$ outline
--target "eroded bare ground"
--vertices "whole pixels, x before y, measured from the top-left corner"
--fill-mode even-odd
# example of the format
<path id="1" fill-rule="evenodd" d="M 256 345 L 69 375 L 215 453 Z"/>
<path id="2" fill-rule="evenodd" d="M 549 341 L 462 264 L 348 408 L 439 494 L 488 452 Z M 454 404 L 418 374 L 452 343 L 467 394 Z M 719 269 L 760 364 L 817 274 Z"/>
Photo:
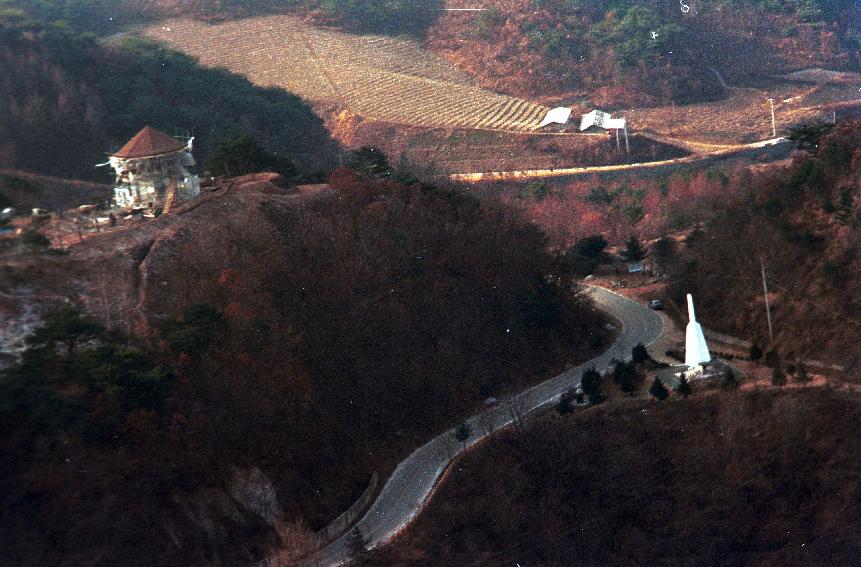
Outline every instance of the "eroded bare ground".
<path id="1" fill-rule="evenodd" d="M 239 245 L 219 241 L 225 233 L 220 227 L 260 225 L 264 221 L 260 208 L 265 205 L 294 207 L 313 196 L 290 193 L 266 181 L 253 181 L 254 176 L 247 176 L 253 180 L 220 186 L 167 215 L 150 220 L 143 219 L 122 221 L 115 227 L 77 233 L 70 216 L 45 231 L 60 248 L 41 252 L 10 246 L 0 251 L 0 325 L 5 330 L 3 344 L 14 352 L 23 347 L 23 340 L 43 319 L 46 314 L 63 302 L 70 301 L 81 305 L 110 328 L 145 336 L 152 326 L 173 313 L 172 309 L 186 301 L 191 290 L 176 286 L 176 266 L 191 267 L 204 260 L 207 248 Z M 207 242 L 199 242 L 192 236 L 199 232 L 211 235 Z M 189 255 L 188 262 L 174 262 L 185 254 Z"/>

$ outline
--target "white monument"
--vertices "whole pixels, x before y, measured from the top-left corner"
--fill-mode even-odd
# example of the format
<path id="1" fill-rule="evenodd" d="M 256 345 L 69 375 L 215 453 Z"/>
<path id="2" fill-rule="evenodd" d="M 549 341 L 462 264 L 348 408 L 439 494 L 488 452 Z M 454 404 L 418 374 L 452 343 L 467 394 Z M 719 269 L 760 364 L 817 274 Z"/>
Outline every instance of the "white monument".
<path id="1" fill-rule="evenodd" d="M 696 319 L 692 295 L 687 293 L 687 299 L 689 318 L 689 322 L 686 328 L 686 337 L 685 364 L 690 368 L 694 368 L 711 361 L 711 359 L 701 326 Z"/>

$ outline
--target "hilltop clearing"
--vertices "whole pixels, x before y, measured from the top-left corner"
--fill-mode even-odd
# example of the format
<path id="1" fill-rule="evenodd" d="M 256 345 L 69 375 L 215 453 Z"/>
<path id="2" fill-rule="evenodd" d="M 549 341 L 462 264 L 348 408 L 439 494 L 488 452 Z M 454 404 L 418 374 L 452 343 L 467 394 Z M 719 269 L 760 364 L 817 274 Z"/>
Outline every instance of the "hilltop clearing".
<path id="1" fill-rule="evenodd" d="M 24 247 L 4 250 L 0 284 L 4 322 L 15 329 L 53 322 L 32 341 L 22 363 L 2 373 L 2 496 L 1 540 L 5 556 L 20 566 L 67 562 L 83 565 L 125 565 L 234 563 L 262 558 L 269 547 L 297 545 L 289 536 L 323 528 L 359 497 L 375 470 L 384 480 L 395 464 L 425 440 L 481 407 L 482 401 L 555 374 L 606 345 L 605 323 L 579 294 L 570 294 L 570 278 L 547 278 L 559 272 L 541 234 L 508 210 L 452 191 L 367 180 L 338 169 L 327 188 L 310 195 L 287 193 L 263 177 L 224 186 L 156 220 L 90 236 L 65 254 Z M 48 316 L 66 297 L 116 334 L 98 335 L 87 326 Z"/>
<path id="2" fill-rule="evenodd" d="M 574 565 L 814 565 L 853 566 L 860 552 L 861 520 L 858 507 L 861 454 L 861 400 L 857 394 L 806 387 L 795 391 L 754 391 L 730 394 L 696 392 L 688 399 L 608 403 L 564 416 L 547 416 L 521 434 L 511 431 L 484 444 L 457 462 L 425 512 L 395 542 L 358 564 L 365 566 L 438 565 L 490 566 L 515 564 L 535 566 Z"/>

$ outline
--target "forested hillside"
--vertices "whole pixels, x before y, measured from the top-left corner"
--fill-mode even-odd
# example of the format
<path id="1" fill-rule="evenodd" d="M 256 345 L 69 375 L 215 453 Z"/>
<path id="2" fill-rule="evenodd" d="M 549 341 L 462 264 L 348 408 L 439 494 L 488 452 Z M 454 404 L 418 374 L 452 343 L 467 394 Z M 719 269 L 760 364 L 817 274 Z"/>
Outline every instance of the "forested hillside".
<path id="1" fill-rule="evenodd" d="M 861 291 L 858 276 L 861 265 L 857 242 L 861 239 L 861 217 L 859 213 L 859 190 L 861 186 L 861 119 L 840 121 L 835 127 L 828 124 L 811 125 L 796 131 L 795 136 L 805 151 L 795 158 L 790 168 L 742 182 L 729 206 L 721 209 L 687 240 L 684 253 L 676 261 L 673 286 L 675 299 L 681 300 L 686 291 L 697 295 L 700 319 L 719 329 L 766 344 L 768 335 L 760 268 L 761 261 L 767 270 L 776 346 L 785 359 L 827 357 L 853 368 L 861 358 L 855 339 L 861 327 Z"/>
<path id="2" fill-rule="evenodd" d="M 544 419 L 522 434 L 510 430 L 466 455 L 452 470 L 426 511 L 394 544 L 357 563 L 362 567 L 433 567 L 441 565 L 554 567 L 558 566 L 715 565 L 746 567 L 827 565 L 833 567 L 856 567 L 861 548 L 861 516 L 857 507 L 861 466 L 861 398 L 857 393 L 835 392 L 821 387 L 778 392 L 696 393 L 690 398 L 651 403 L 631 400 Z"/>
<path id="3" fill-rule="evenodd" d="M 393 34 L 423 34 L 443 12 L 444 0 L 325 0 L 25 0 L 1 0 L 0 9 L 7 6 L 24 12 L 33 18 L 45 21 L 64 21 L 77 31 L 89 31 L 101 34 L 115 33 L 123 26 L 134 22 L 185 15 L 204 20 L 213 21 L 263 14 L 298 10 L 310 14 L 319 21 L 359 31 L 370 31 Z"/>
<path id="4" fill-rule="evenodd" d="M 707 0 L 689 3 L 692 9 L 684 13 L 679 3 L 621 0 L 611 2 L 531 0 L 494 0 L 485 4 L 489 9 L 480 13 L 448 12 L 430 30 L 427 41 L 434 50 L 479 78 L 484 87 L 520 96 L 575 99 L 582 97 L 611 108 L 688 102 L 723 97 L 725 92 L 716 71 L 732 86 L 748 84 L 765 76 L 810 65 L 846 69 L 859 64 L 859 11 L 853 0 L 825 0 L 785 1 Z"/>
<path id="5" fill-rule="evenodd" d="M 367 179 L 341 169 L 332 177 L 333 192 L 305 197 L 266 187 L 266 191 L 235 189 L 202 200 L 187 212 L 163 216 L 134 230 L 88 239 L 65 256 L 44 252 L 4 257 L 0 288 L 4 297 L 71 297 L 91 315 L 82 319 L 67 305 L 32 337 L 23 361 L 0 376 L 0 548 L 5 560 L 16 565 L 208 565 L 252 562 L 276 544 L 288 547 L 335 518 L 363 491 L 374 470 L 383 477 L 419 443 L 479 407 L 484 399 L 549 375 L 605 346 L 604 321 L 571 291 L 571 279 L 548 280 L 559 271 L 540 232 L 509 211 L 451 191 Z"/>
<path id="6" fill-rule="evenodd" d="M 200 164 L 221 139 L 237 133 L 250 133 L 268 150 L 301 165 L 304 173 L 330 167 L 339 151 L 320 120 L 302 100 L 282 90 L 258 88 L 243 78 L 220 70 L 202 68 L 190 57 L 135 38 L 117 39 L 105 44 L 97 42 L 91 35 L 74 32 L 62 26 L 37 22 L 8 11 L 0 20 L 0 162 L 2 168 L 22 169 L 56 176 L 108 181 L 108 171 L 92 167 L 105 161 L 105 153 L 118 147 L 147 124 L 171 133 L 182 132 L 195 136 L 195 154 Z"/>

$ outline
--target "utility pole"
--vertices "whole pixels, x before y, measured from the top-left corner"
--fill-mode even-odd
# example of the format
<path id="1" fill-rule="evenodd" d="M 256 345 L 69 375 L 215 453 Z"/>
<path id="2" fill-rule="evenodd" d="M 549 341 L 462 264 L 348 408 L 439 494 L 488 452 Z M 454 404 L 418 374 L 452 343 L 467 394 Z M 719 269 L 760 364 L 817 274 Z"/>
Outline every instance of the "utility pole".
<path id="1" fill-rule="evenodd" d="M 772 128 L 773 138 L 776 138 L 776 121 L 775 117 L 774 98 L 767 98 L 770 105 L 771 115 Z"/>
<path id="2" fill-rule="evenodd" d="M 770 342 L 773 342 L 773 329 L 770 308 L 764 263 L 761 257 L 760 261 L 762 281 L 763 285 L 764 294 L 767 317 L 768 325 L 769 336 Z"/>

